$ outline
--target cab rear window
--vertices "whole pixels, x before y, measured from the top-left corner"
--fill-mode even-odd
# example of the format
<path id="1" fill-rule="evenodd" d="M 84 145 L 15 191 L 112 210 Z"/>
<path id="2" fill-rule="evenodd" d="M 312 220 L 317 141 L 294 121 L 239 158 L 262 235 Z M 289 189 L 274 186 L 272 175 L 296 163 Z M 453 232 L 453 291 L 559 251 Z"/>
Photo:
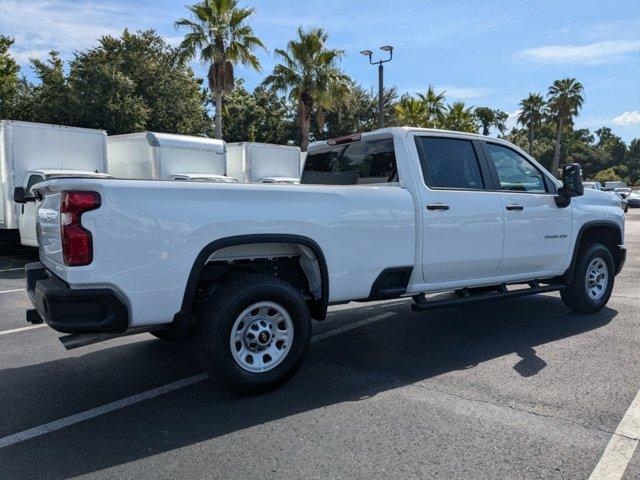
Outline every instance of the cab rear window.
<path id="1" fill-rule="evenodd" d="M 391 138 L 338 145 L 310 153 L 307 157 L 301 180 L 302 184 L 351 185 L 374 184 L 397 182 L 398 178 L 396 160 L 393 142 Z"/>

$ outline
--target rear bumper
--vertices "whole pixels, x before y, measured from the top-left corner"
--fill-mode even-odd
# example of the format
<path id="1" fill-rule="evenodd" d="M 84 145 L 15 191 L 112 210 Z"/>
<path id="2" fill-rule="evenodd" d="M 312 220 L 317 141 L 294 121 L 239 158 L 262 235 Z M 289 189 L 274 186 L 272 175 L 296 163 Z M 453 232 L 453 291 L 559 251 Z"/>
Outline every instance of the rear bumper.
<path id="1" fill-rule="evenodd" d="M 125 304 L 111 289 L 72 289 L 64 282 L 52 274 L 41 263 L 37 262 L 26 265 L 27 292 L 39 315 L 48 325 L 59 332 L 68 333 L 121 333 L 127 330 L 128 324 L 128 312 Z"/>

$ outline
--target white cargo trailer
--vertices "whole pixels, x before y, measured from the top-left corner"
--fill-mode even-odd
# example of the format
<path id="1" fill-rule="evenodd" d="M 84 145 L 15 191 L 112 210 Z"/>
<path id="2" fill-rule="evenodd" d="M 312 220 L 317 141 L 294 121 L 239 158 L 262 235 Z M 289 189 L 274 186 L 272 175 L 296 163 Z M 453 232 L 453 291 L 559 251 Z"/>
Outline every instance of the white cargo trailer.
<path id="1" fill-rule="evenodd" d="M 149 132 L 108 136 L 107 141 L 108 173 L 116 178 L 170 180 L 177 175 L 205 174 L 210 175 L 224 175 L 226 171 L 225 143 L 221 140 L 183 135 Z"/>
<path id="2" fill-rule="evenodd" d="M 301 168 L 301 152 L 300 147 L 251 142 L 227 143 L 227 175 L 235 178 L 241 182 L 276 183 L 299 183 Z"/>
<path id="3" fill-rule="evenodd" d="M 13 202 L 14 187 L 25 187 L 27 193 L 33 185 L 51 175 L 63 175 L 67 172 L 76 176 L 84 176 L 96 171 L 103 173 L 106 169 L 106 131 L 98 130 L 0 119 L 0 255 L 9 253 L 16 248 L 21 238 L 23 245 L 38 246 L 35 234 L 35 211 L 34 202 L 19 206 Z"/>

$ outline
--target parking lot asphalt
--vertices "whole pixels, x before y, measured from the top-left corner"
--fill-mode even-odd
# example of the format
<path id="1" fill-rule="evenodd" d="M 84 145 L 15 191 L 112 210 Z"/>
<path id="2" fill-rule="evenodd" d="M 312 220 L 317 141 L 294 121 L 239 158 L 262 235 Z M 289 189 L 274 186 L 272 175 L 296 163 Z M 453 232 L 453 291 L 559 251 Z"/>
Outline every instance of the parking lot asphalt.
<path id="1" fill-rule="evenodd" d="M 411 312 L 409 300 L 332 307 L 327 321 L 314 323 L 315 340 L 303 368 L 288 384 L 274 392 L 259 396 L 239 396 L 226 391 L 217 379 L 202 380 L 194 351 L 190 343 L 166 343 L 147 334 L 125 337 L 67 352 L 58 341 L 58 334 L 47 327 L 25 330 L 24 312 L 28 304 L 21 267 L 34 257 L 27 254 L 0 261 L 0 479 L 41 478 L 275 478 L 306 478 L 585 479 L 590 477 L 640 388 L 640 210 L 631 210 L 627 217 L 626 243 L 629 254 L 624 271 L 618 276 L 609 306 L 597 314 L 584 316 L 569 312 L 556 293 L 422 313 Z M 640 478 L 640 450 L 636 450 L 623 475 L 628 480 Z M 18 441 L 19 433 L 37 431 L 30 440 Z M 185 379 L 193 379 L 166 390 L 153 390 Z M 75 415 L 112 405 L 84 418 Z M 65 427 L 50 422 L 72 418 Z"/>

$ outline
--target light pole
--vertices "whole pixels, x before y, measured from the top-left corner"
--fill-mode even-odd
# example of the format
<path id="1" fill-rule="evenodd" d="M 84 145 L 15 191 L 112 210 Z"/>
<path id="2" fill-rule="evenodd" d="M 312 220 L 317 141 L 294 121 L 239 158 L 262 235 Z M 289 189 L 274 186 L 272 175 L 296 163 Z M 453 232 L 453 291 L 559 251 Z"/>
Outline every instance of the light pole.
<path id="1" fill-rule="evenodd" d="M 363 55 L 367 56 L 371 65 L 378 65 L 379 94 L 378 96 L 379 120 L 379 128 L 384 128 L 383 103 L 384 88 L 383 71 L 383 64 L 388 62 L 392 60 L 393 56 L 393 46 L 386 45 L 379 48 L 381 50 L 389 53 L 389 58 L 384 60 L 372 61 L 372 56 L 373 52 L 369 50 L 366 50 L 359 52 Z"/>

